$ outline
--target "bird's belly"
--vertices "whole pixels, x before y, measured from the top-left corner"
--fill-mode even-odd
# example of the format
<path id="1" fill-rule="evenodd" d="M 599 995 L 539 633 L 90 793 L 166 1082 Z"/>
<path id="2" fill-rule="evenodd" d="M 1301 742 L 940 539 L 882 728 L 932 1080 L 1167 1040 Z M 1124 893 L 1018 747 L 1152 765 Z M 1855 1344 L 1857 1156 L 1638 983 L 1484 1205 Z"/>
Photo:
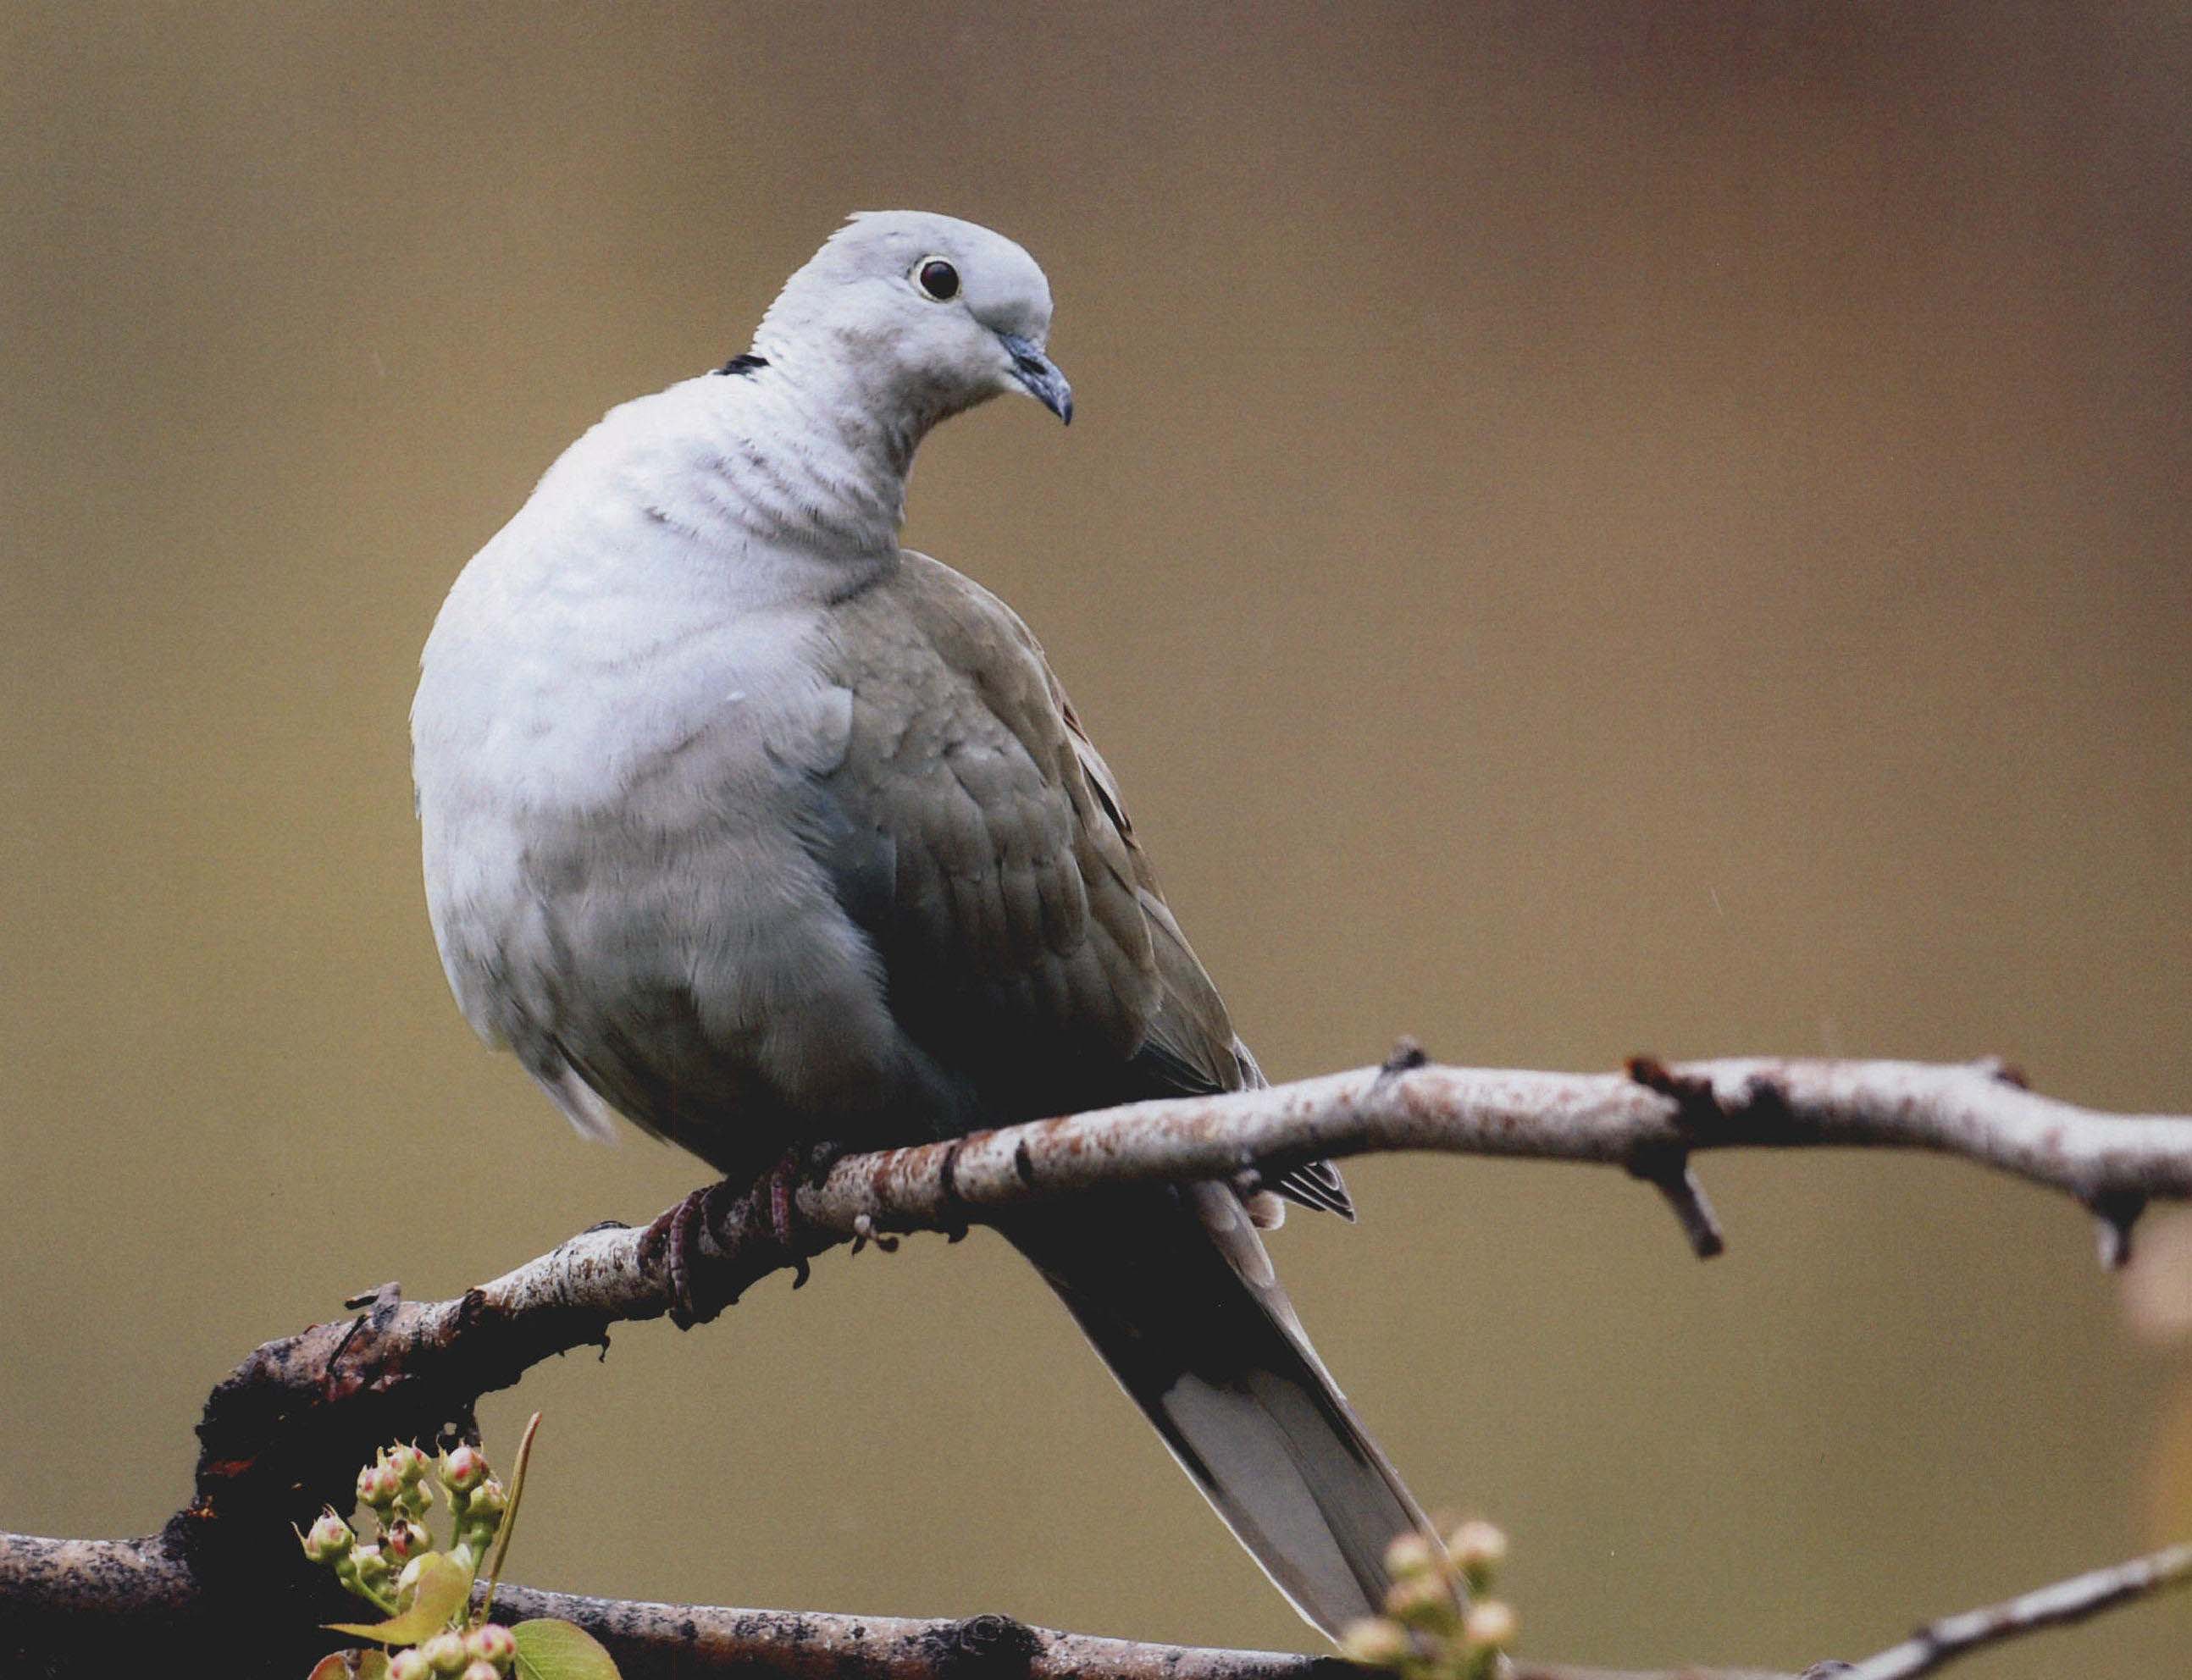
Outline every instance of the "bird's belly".
<path id="1" fill-rule="evenodd" d="M 745 650 L 704 646 L 712 658 L 578 683 L 526 681 L 522 656 L 482 714 L 454 722 L 429 706 L 444 698 L 422 688 L 418 778 L 430 908 L 452 985 L 474 1025 L 551 1086 L 568 1068 L 625 1116 L 732 1172 L 766 1161 L 792 1142 L 872 1136 L 921 1082 L 914 1053 L 890 1016 L 875 954 L 801 841 L 802 790 L 811 772 L 827 767 L 845 705 L 786 660 L 725 658 Z"/>

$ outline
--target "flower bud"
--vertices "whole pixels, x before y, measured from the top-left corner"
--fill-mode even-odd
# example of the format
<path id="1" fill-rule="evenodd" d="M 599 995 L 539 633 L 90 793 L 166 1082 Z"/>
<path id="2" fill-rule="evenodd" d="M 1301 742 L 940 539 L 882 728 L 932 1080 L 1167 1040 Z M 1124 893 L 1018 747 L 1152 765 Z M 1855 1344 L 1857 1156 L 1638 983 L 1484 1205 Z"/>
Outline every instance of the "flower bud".
<path id="1" fill-rule="evenodd" d="M 400 1444 L 387 1449 L 386 1461 L 396 1472 L 401 1483 L 407 1487 L 417 1484 L 425 1478 L 430 1464 L 427 1455 L 413 1444 Z"/>
<path id="2" fill-rule="evenodd" d="M 482 1556 L 499 1529 L 507 1509 L 507 1497 L 500 1484 L 491 1478 L 472 1490 L 458 1513 L 458 1543 L 470 1546 L 477 1555 Z M 460 1496 L 453 1495 L 452 1504 Z"/>
<path id="3" fill-rule="evenodd" d="M 1431 1572 L 1436 1568 L 1437 1558 L 1429 1537 L 1411 1530 L 1400 1535 L 1389 1545 L 1384 1553 L 1385 1566 L 1393 1576 L 1404 1580 Z"/>
<path id="4" fill-rule="evenodd" d="M 403 1485 L 395 1468 L 384 1459 L 362 1467 L 358 1475 L 357 1485 L 359 1501 L 378 1512 L 384 1512 L 393 1506 Z"/>
<path id="5" fill-rule="evenodd" d="M 1396 1668 L 1410 1654 L 1411 1643 L 1406 1632 L 1399 1625 L 1383 1617 L 1356 1620 L 1346 1629 L 1339 1643 L 1342 1654 L 1356 1664 L 1376 1668 Z"/>
<path id="6" fill-rule="evenodd" d="M 367 1543 L 356 1546 L 348 1561 L 362 1583 L 368 1586 L 375 1586 L 387 1576 L 391 1565 L 381 1546 L 376 1543 Z"/>
<path id="7" fill-rule="evenodd" d="M 1504 1561 L 1508 1552 L 1508 1540 L 1503 1531 L 1493 1523 L 1479 1519 L 1464 1522 L 1454 1529 L 1447 1544 L 1453 1560 L 1466 1570 L 1487 1569 Z"/>
<path id="8" fill-rule="evenodd" d="M 1428 1630 L 1444 1630 L 1453 1626 L 1456 1607 L 1450 1583 L 1436 1574 L 1422 1574 L 1396 1580 L 1388 1590 L 1384 1605 L 1387 1615 L 1407 1627 Z"/>
<path id="9" fill-rule="evenodd" d="M 440 1465 L 439 1478 L 443 1484 L 454 1491 L 468 1494 L 488 1479 L 488 1466 L 486 1460 L 476 1447 L 465 1443 L 444 1455 Z"/>
<path id="10" fill-rule="evenodd" d="M 432 1535 L 422 1525 L 408 1519 L 393 1523 L 384 1533 L 383 1542 L 389 1554 L 397 1561 L 407 1563 L 432 1548 Z"/>
<path id="11" fill-rule="evenodd" d="M 501 1680 L 501 1672 L 492 1663 L 483 1660 L 474 1660 L 463 1671 L 460 1680 Z"/>
<path id="12" fill-rule="evenodd" d="M 330 1509 L 317 1519 L 303 1540 L 303 1550 L 311 1562 L 333 1563 L 349 1554 L 355 1542 L 355 1534 L 347 1523 Z"/>
<path id="13" fill-rule="evenodd" d="M 476 1662 L 484 1661 L 497 1671 L 507 1670 L 515 1660 L 517 1648 L 514 1637 L 508 1627 L 499 1624 L 487 1623 L 473 1629 L 465 1637 L 467 1651 Z"/>
<path id="14" fill-rule="evenodd" d="M 386 1671 L 388 1680 L 430 1680 L 431 1671 L 428 1663 L 416 1647 L 399 1650 L 390 1659 Z"/>
<path id="15" fill-rule="evenodd" d="M 1473 1604 L 1464 1620 L 1464 1637 L 1471 1645 L 1503 1650 L 1512 1643 L 1519 1628 L 1515 1611 L 1502 1601 L 1486 1599 Z"/>
<path id="16" fill-rule="evenodd" d="M 467 1666 L 471 1660 L 466 1651 L 463 1636 L 453 1632 L 445 1632 L 431 1637 L 416 1648 L 434 1674 L 448 1676 L 458 1675 Z"/>

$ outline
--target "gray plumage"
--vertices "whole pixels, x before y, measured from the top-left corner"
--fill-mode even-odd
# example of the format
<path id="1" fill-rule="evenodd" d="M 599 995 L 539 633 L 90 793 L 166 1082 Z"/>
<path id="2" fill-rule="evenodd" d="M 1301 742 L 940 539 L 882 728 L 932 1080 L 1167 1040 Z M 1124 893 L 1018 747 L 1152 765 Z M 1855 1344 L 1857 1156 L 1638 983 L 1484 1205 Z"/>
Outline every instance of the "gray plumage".
<path id="1" fill-rule="evenodd" d="M 617 1113 L 749 1180 L 791 1147 L 888 1145 L 1162 1094 L 1235 1089 L 1263 1079 L 1160 892 L 1116 788 L 1025 625 L 979 584 L 897 544 L 907 470 L 927 430 L 996 393 L 1021 390 L 1070 419 L 1071 395 L 1047 353 L 1049 288 L 1027 253 L 993 232 L 946 218 L 897 213 L 856 218 L 792 279 L 731 367 L 620 407 L 574 445 L 458 580 L 428 641 L 413 720 L 429 907 L 452 988 L 477 1029 L 516 1056 L 583 1130 L 608 1132 Z M 1424 1520 L 1310 1348 L 1242 1200 L 1226 1187 L 1122 1192 L 1008 1218 L 1000 1227 L 1042 1270 L 1197 1484 L 1303 1614 L 1329 1634 L 1379 1605 L 1386 1542 Z M 1352 1216 L 1339 1175 L 1322 1165 L 1288 1176 L 1287 1194 Z"/>

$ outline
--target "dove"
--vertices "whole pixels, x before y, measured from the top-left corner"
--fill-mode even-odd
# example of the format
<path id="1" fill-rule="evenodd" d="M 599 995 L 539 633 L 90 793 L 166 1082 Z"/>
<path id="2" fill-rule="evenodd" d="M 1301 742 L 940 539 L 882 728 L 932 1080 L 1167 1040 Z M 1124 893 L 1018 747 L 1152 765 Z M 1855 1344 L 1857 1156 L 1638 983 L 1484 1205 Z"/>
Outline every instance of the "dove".
<path id="1" fill-rule="evenodd" d="M 783 287 L 745 351 L 716 369 L 614 407 L 551 464 L 526 503 L 459 575 L 426 641 L 413 712 L 414 772 L 430 919 L 451 988 L 473 1028 L 514 1056 L 581 1132 L 609 1135 L 619 1115 L 749 1186 L 783 1165 L 1149 1098 L 1260 1086 L 1264 1079 L 1164 898 L 1117 786 L 1027 627 L 980 584 L 899 543 L 910 469 L 928 431 L 999 394 L 1025 394 L 1070 424 L 1073 392 L 1047 350 L 1053 308 L 1045 274 L 1017 243 L 945 215 L 891 211 L 853 216 Z M 1129 1188 L 997 1212 L 989 1221 L 1037 1267 L 1196 1484 L 1295 1608 L 1329 1637 L 1384 1608 L 1389 1543 L 1430 1525 L 1315 1353 L 1259 1236 L 1272 1198 L 1210 1182 Z M 1294 1202 L 1355 1216 L 1337 1171 L 1317 1163 L 1277 1182 Z"/>

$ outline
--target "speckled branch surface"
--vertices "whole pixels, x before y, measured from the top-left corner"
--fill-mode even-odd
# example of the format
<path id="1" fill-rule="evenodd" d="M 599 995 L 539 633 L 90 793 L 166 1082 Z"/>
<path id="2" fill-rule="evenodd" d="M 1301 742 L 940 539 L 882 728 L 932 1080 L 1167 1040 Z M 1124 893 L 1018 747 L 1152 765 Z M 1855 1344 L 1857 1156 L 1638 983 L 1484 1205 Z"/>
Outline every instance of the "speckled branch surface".
<path id="1" fill-rule="evenodd" d="M 1715 1148 L 1824 1146 L 1921 1148 L 1962 1156 L 2067 1193 L 2099 1217 L 2105 1259 L 2123 1258 L 2137 1216 L 2150 1199 L 2192 1198 L 2192 1117 L 2104 1115 L 2032 1093 L 1998 1064 L 1935 1065 L 1881 1062 L 1721 1060 L 1670 1066 L 1645 1060 L 1601 1075 L 1471 1069 L 1434 1064 L 1408 1045 L 1379 1065 L 1256 1091 L 1149 1103 L 974 1134 L 952 1142 L 844 1159 L 819 1184 L 799 1188 L 789 1244 L 762 1191 L 716 1199 L 691 1231 L 684 1290 L 674 1287 L 670 1256 L 678 1209 L 643 1228 L 600 1227 L 454 1300 L 414 1304 L 385 1284 L 358 1317 L 261 1346 L 212 1394 L 202 1426 L 197 1501 L 174 1524 L 174 1541 L 195 1558 L 231 1515 L 283 1526 L 346 1494 L 356 1466 L 374 1444 L 465 1429 L 478 1395 L 512 1384 L 539 1358 L 605 1341 L 617 1322 L 720 1309 L 756 1280 L 831 1247 L 914 1230 L 961 1230 L 993 1208 L 1136 1182 L 1225 1177 L 1252 1184 L 1319 1157 L 1412 1149 L 1595 1163 L 1621 1167 L 1665 1194 L 1698 1254 L 1717 1253 L 1722 1238 L 1691 1165 L 1697 1153 Z"/>
<path id="2" fill-rule="evenodd" d="M 1623 1072 L 1593 1075 L 1464 1068 L 1431 1063 L 1407 1045 L 1380 1065 L 1257 1091 L 1147 1103 L 976 1134 L 950 1142 L 852 1157 L 795 1194 L 790 1230 L 773 1217 L 764 1187 L 671 1210 L 646 1227 L 600 1227 L 452 1301 L 408 1302 L 391 1283 L 353 1302 L 357 1313 L 261 1346 L 212 1392 L 201 1424 L 196 1497 L 139 1555 L 182 1568 L 203 1594 L 246 1583 L 262 1598 L 271 1580 L 309 1595 L 288 1527 L 329 1503 L 347 1506 L 357 1466 L 380 1443 L 470 1433 L 477 1397 L 511 1384 L 542 1358 L 606 1341 L 615 1324 L 673 1314 L 684 1323 L 711 1316 L 757 1280 L 841 1244 L 890 1243 L 895 1232 L 962 1230 L 995 1208 L 1134 1182 L 1227 1177 L 1250 1187 L 1318 1157 L 1407 1150 L 1587 1162 L 1619 1167 L 1664 1193 L 1698 1255 L 1717 1253 L 1722 1237 L 1692 1167 L 1697 1153 L 1720 1148 L 1916 1148 L 1962 1157 L 2064 1192 L 2098 1216 L 2105 1261 L 2122 1261 L 2138 1216 L 2150 1199 L 2192 1199 L 2192 1117 L 2103 1114 L 2034 1094 L 1999 1064 L 1733 1059 L 1668 1065 L 1640 1058 Z M 21 1553 L 0 1575 L 0 1632 L 33 1596 L 63 1604 L 112 1543 L 40 1541 L 38 1571 L 26 1575 Z"/>
<path id="3" fill-rule="evenodd" d="M 1332 1657 L 1165 1645 L 1048 1631 L 999 1615 L 933 1620 L 608 1600 L 505 1585 L 497 1597 L 498 1620 L 558 1616 L 585 1626 L 611 1649 L 626 1680 L 684 1680 L 716 1675 L 780 1677 L 780 1680 L 1350 1680 L 1365 1673 Z M 202 1587 L 182 1559 L 161 1540 L 83 1542 L 0 1535 L 0 1652 L 39 1649 L 26 1632 L 69 1629 L 80 1660 L 46 1671 L 103 1675 L 146 1650 L 172 1655 Z M 1972 1652 L 2192 1581 L 2192 1545 L 2183 1545 L 1927 1625 L 1909 1640 L 1855 1665 L 1824 1660 L 1798 1675 L 1750 1669 L 1613 1670 L 1516 1660 L 1507 1680 L 1917 1680 Z"/>

